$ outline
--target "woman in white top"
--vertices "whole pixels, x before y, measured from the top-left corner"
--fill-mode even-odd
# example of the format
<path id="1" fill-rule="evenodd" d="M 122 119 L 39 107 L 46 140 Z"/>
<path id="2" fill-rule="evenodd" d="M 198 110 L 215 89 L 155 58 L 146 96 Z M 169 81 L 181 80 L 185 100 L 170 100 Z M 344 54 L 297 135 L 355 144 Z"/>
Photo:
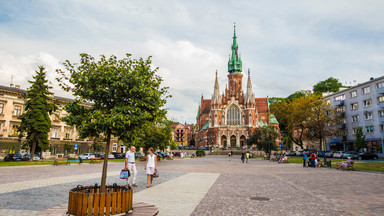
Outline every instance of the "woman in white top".
<path id="1" fill-rule="evenodd" d="M 149 148 L 148 151 L 149 155 L 148 153 L 146 161 L 146 166 L 143 168 L 146 170 L 147 176 L 147 188 L 150 187 L 152 187 L 153 177 L 153 173 L 154 175 L 155 170 L 157 170 L 157 157 L 153 152 L 153 148 Z"/>

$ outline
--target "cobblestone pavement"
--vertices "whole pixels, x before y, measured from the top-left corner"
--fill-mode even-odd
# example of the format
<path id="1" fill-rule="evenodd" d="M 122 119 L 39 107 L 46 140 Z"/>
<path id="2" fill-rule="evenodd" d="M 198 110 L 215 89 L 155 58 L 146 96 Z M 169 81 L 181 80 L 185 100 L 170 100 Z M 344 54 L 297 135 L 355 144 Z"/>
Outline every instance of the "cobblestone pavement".
<path id="1" fill-rule="evenodd" d="M 279 164 L 275 162 L 263 161 L 259 159 L 251 159 L 248 164 L 240 163 L 240 156 L 235 156 L 230 159 L 226 156 L 208 156 L 204 158 L 181 159 L 170 161 L 161 161 L 158 166 L 160 177 L 154 180 L 154 188 L 145 188 L 144 162 L 138 162 L 137 167 L 139 174 L 138 178 L 139 188 L 135 189 L 134 201 L 138 200 L 153 204 L 159 207 L 161 215 L 227 215 L 383 215 L 384 209 L 384 174 L 371 173 L 354 171 L 343 171 L 325 168 L 304 168 L 299 164 Z M 60 215 L 56 212 L 64 210 L 67 199 L 68 190 L 78 184 L 93 184 L 99 181 L 102 165 L 94 165 L 85 164 L 80 165 L 61 166 L 7 167 L 1 168 L 0 191 L 7 191 L 3 188 L 20 181 L 30 185 L 25 189 L 0 193 L 0 215 L 39 215 L 41 210 L 51 208 L 55 211 L 41 213 L 45 215 Z M 121 170 L 123 163 L 111 162 L 108 169 L 109 175 L 108 182 L 121 182 L 116 174 Z M 69 182 L 64 182 L 59 178 L 68 179 Z M 263 201 L 258 198 L 265 198 L 270 199 Z"/>

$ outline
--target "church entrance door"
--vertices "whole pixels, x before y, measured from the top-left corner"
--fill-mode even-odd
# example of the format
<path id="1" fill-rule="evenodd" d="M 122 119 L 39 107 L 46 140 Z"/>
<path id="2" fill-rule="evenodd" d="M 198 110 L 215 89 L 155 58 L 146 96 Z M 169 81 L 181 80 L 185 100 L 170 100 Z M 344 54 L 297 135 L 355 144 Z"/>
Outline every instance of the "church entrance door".
<path id="1" fill-rule="evenodd" d="M 230 140 L 231 146 L 232 148 L 236 148 L 236 138 L 233 134 L 233 136 L 231 136 Z"/>
<path id="2" fill-rule="evenodd" d="M 221 137 L 222 145 L 225 149 L 227 146 L 227 140 L 226 136 L 223 135 L 223 136 Z"/>

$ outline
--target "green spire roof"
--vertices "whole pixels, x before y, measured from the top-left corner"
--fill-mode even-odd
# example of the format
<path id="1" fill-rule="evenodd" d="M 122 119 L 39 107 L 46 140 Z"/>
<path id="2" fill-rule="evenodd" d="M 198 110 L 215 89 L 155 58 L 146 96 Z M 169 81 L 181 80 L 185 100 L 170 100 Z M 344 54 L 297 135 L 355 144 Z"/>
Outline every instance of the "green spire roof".
<path id="1" fill-rule="evenodd" d="M 232 52 L 230 58 L 229 56 L 228 67 L 228 72 L 231 73 L 241 73 L 242 71 L 242 63 L 241 56 L 239 56 L 238 49 L 237 39 L 236 32 L 236 25 L 234 25 L 234 34 L 232 48 L 231 46 Z"/>
<path id="2" fill-rule="evenodd" d="M 198 106 L 198 110 L 197 114 L 196 119 L 200 117 L 200 105 Z"/>

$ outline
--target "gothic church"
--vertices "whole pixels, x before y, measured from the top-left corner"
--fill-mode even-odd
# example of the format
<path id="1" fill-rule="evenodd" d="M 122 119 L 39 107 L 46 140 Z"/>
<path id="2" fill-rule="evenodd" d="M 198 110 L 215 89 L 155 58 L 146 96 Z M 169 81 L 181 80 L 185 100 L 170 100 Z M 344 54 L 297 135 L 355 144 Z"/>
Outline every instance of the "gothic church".
<path id="1" fill-rule="evenodd" d="M 246 89 L 245 95 L 242 86 L 243 82 L 242 61 L 238 51 L 238 47 L 236 33 L 236 29 L 234 29 L 234 34 L 233 38 L 232 51 L 228 63 L 228 85 L 222 94 L 220 94 L 217 70 L 213 93 L 211 99 L 205 99 L 202 95 L 196 118 L 195 139 L 195 146 L 204 146 L 208 147 L 212 146 L 223 147 L 238 147 L 246 145 L 246 139 L 252 134 L 255 129 L 264 125 L 272 125 L 278 127 L 279 125 L 274 115 L 270 113 L 268 98 L 255 98 L 255 94 L 252 90 L 252 86 L 249 68 L 248 73 Z"/>

